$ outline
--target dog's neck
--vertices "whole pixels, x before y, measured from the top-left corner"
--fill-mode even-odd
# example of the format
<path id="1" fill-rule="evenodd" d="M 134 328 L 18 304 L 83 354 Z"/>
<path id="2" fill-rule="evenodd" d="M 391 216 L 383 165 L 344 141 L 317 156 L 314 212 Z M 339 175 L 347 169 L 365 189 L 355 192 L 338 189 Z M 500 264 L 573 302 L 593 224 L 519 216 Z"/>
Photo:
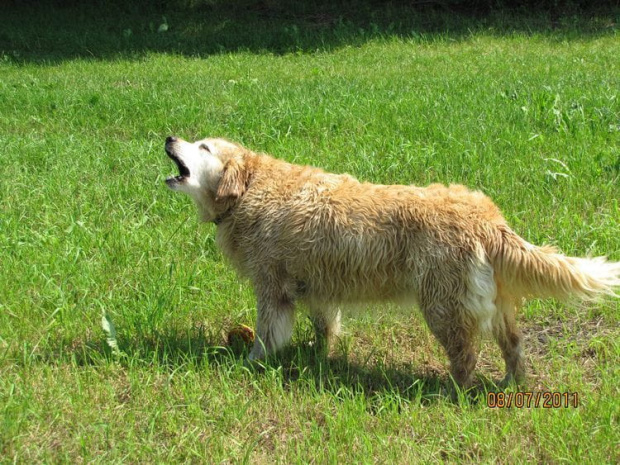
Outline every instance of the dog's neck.
<path id="1" fill-rule="evenodd" d="M 216 214 L 215 218 L 211 221 L 217 226 L 231 216 L 240 199 L 229 199 L 218 203 L 219 203 L 216 208 Z"/>

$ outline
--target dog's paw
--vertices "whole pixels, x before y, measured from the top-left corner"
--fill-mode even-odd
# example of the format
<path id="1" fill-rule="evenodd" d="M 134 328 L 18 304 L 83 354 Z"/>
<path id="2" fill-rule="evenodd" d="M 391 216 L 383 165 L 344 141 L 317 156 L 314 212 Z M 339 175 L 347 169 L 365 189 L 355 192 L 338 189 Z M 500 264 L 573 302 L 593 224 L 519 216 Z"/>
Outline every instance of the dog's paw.
<path id="1" fill-rule="evenodd" d="M 248 362 L 258 361 L 264 359 L 266 354 L 265 353 L 264 346 L 260 343 L 261 342 L 257 339 L 254 344 L 254 345 L 247 358 Z"/>
<path id="2" fill-rule="evenodd" d="M 519 388 L 525 385 L 525 376 L 515 376 L 512 374 L 506 374 L 505 377 L 496 385 L 501 389 L 506 389 L 510 387 L 514 387 Z"/>

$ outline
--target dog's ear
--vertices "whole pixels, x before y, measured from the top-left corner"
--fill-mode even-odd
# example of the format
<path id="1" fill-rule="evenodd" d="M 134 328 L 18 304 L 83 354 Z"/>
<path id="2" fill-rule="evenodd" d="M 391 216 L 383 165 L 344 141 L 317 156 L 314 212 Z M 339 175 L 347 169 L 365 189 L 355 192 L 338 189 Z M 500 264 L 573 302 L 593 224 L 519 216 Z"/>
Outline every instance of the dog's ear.
<path id="1" fill-rule="evenodd" d="M 218 201 L 233 201 L 242 196 L 246 189 L 247 185 L 248 176 L 246 168 L 243 163 L 233 158 L 226 163 L 217 188 L 215 200 Z"/>

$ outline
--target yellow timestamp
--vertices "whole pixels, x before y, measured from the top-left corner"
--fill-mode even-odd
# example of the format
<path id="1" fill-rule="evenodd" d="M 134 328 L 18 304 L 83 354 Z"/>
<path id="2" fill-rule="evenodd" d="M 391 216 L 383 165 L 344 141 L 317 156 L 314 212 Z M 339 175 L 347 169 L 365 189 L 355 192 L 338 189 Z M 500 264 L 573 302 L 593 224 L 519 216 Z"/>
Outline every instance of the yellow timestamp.
<path id="1" fill-rule="evenodd" d="M 501 392 L 489 392 L 487 395 L 487 406 L 491 408 L 577 408 L 579 405 L 579 394 L 575 392 L 543 391 L 530 391 L 528 392 L 511 392 L 507 393 Z"/>

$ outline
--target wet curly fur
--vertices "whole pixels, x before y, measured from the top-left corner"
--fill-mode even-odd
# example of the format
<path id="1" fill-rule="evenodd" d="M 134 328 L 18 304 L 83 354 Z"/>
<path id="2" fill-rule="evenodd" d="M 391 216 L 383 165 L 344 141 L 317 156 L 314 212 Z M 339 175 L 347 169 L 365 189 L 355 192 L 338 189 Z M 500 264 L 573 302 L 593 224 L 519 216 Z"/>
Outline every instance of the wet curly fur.
<path id="1" fill-rule="evenodd" d="M 217 223 L 217 244 L 239 273 L 251 281 L 257 298 L 256 341 L 248 358 L 258 360 L 289 342 L 294 325 L 296 301 L 306 303 L 320 343 L 326 346 L 340 331 L 340 308 L 343 304 L 388 301 L 414 302 L 421 310 L 430 329 L 448 353 L 453 379 L 464 387 L 471 383 L 477 357 L 476 341 L 479 333 L 491 333 L 499 345 L 506 363 L 506 381 L 523 379 L 525 373 L 520 334 L 514 316 L 524 297 L 589 298 L 614 294 L 614 288 L 620 285 L 620 263 L 607 262 L 604 258 L 571 258 L 550 248 L 531 245 L 512 231 L 493 202 L 483 194 L 460 185 L 420 187 L 363 183 L 348 175 L 329 174 L 318 168 L 296 165 L 261 154 L 222 139 L 207 139 L 192 143 L 171 137 L 166 140 L 166 152 L 178 164 L 181 175 L 166 180 L 170 188 L 187 193 L 195 200 L 201 219 Z"/>

